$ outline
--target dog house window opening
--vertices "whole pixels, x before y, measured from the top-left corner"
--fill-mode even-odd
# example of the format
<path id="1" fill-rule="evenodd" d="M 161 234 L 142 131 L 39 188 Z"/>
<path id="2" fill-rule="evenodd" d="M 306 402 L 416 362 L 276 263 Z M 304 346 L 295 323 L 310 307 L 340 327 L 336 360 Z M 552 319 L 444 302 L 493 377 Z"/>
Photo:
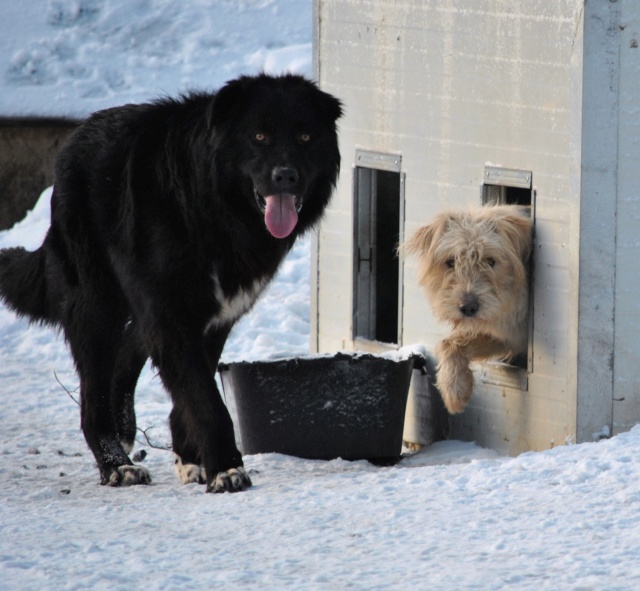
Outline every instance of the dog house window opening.
<path id="1" fill-rule="evenodd" d="M 531 207 L 533 194 L 532 185 L 532 173 L 528 171 L 502 168 L 498 167 L 486 166 L 484 173 L 484 182 L 482 186 L 482 205 L 500 204 L 519 205 Z"/>
<path id="2" fill-rule="evenodd" d="M 403 208 L 402 190 L 404 178 L 399 171 L 400 157 L 374 153 L 359 153 L 356 160 L 360 164 L 366 163 L 374 166 L 355 166 L 354 171 L 354 264 L 353 337 L 393 344 L 400 342 L 400 272 L 401 268 L 396 250 L 399 243 Z"/>
<path id="3" fill-rule="evenodd" d="M 484 173 L 484 181 L 481 192 L 482 205 L 518 205 L 530 208 L 530 215 L 535 219 L 534 211 L 535 207 L 535 191 L 533 187 L 531 171 L 489 166 L 485 166 Z M 527 356 L 518 356 L 508 361 L 515 368 L 526 370 L 530 374 L 533 370 L 533 353 L 532 349 L 533 329 L 533 302 L 530 296 L 529 311 L 529 343 Z M 530 294 L 534 292 L 531 290 L 532 262 L 530 260 Z"/>

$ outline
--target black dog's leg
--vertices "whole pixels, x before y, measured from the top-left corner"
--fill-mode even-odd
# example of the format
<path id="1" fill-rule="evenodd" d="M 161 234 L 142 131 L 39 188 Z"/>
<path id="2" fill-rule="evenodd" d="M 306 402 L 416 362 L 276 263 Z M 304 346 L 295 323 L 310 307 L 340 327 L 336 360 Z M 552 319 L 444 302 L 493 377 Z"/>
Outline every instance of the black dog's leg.
<path id="1" fill-rule="evenodd" d="M 208 491 L 219 492 L 230 490 L 241 490 L 253 484 L 244 468 L 240 453 L 237 448 L 233 421 L 216 385 L 215 395 L 218 402 L 221 406 L 221 412 L 224 417 L 224 428 L 219 440 L 223 455 L 237 457 L 241 460 L 236 470 L 231 469 L 219 473 L 213 483 L 209 483 Z M 215 377 L 219 360 L 229 333 L 230 329 L 211 331 L 206 334 L 204 342 L 206 358 L 215 383 Z"/>
<path id="2" fill-rule="evenodd" d="M 129 455 L 134 446 L 136 431 L 136 420 L 134 404 L 135 388 L 140 374 L 148 357 L 137 337 L 134 324 L 130 321 L 124 330 L 123 341 L 116 359 L 113 377 L 111 395 L 112 407 L 121 446 Z"/>
<path id="3" fill-rule="evenodd" d="M 219 393 L 211 367 L 216 365 L 228 332 L 207 338 L 206 347 L 201 336 L 181 339 L 176 333 L 162 340 L 166 345 L 165 350 L 154 361 L 159 369 L 161 378 L 172 396 L 174 405 L 170 418 L 174 452 L 176 456 L 176 467 L 183 482 L 207 482 L 207 492 L 237 492 L 251 486 L 251 482 L 243 467 L 242 457 L 236 446 L 232 421 Z M 207 354 L 215 356 L 215 361 L 209 362 Z"/>
<path id="4" fill-rule="evenodd" d="M 81 425 L 86 440 L 96 459 L 101 477 L 101 483 L 112 486 L 142 484 L 148 484 L 151 480 L 148 471 L 140 466 L 134 466 L 121 444 L 111 397 L 111 388 L 117 352 L 122 342 L 122 326 L 124 322 L 117 317 L 109 306 L 103 306 L 98 303 L 78 300 L 69 308 L 73 311 L 65 324 L 65 331 L 76 365 L 80 380 L 81 404 Z"/>

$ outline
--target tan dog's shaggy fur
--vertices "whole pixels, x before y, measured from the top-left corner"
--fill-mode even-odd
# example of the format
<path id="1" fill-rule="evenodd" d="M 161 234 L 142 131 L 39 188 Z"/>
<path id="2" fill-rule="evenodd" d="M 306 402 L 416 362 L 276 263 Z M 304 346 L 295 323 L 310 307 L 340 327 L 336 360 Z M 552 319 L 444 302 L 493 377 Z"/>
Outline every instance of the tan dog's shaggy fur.
<path id="1" fill-rule="evenodd" d="M 447 408 L 452 413 L 462 412 L 471 397 L 474 381 L 469 365 L 470 360 L 505 359 L 526 351 L 528 322 L 528 261 L 531 250 L 531 219 L 527 208 L 511 205 L 498 205 L 441 213 L 430 224 L 419 229 L 401 248 L 408 254 L 416 255 L 418 261 L 419 283 L 424 289 L 437 318 L 453 325 L 453 331 L 436 346 L 438 361 L 437 384 Z"/>

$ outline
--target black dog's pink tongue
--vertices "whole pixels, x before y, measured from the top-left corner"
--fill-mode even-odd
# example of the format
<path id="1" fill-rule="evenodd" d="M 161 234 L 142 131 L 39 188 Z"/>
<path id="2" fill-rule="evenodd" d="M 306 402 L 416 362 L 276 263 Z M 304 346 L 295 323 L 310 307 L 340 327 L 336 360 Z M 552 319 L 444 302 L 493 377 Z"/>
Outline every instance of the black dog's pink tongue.
<path id="1" fill-rule="evenodd" d="M 291 234 L 297 224 L 298 216 L 295 204 L 295 196 L 288 194 L 278 194 L 280 195 L 265 196 L 266 205 L 265 214 L 265 223 L 270 233 L 277 238 L 284 238 Z"/>

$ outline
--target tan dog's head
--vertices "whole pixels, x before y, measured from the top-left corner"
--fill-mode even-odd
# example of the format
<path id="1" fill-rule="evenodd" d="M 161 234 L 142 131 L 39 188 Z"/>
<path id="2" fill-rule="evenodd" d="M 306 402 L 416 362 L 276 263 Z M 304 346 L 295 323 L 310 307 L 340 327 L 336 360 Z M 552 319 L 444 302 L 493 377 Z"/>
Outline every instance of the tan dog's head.
<path id="1" fill-rule="evenodd" d="M 526 323 L 528 308 L 527 262 L 531 251 L 531 219 L 526 208 L 510 205 L 479 207 L 466 210 L 442 212 L 428 225 L 421 228 L 401 247 L 406 253 L 416 255 L 418 260 L 419 283 L 424 288 L 435 315 L 441 320 L 452 323 L 456 329 L 462 330 L 471 337 L 480 334 L 493 335 L 502 340 L 511 341 L 516 349 L 521 346 L 523 327 Z"/>

